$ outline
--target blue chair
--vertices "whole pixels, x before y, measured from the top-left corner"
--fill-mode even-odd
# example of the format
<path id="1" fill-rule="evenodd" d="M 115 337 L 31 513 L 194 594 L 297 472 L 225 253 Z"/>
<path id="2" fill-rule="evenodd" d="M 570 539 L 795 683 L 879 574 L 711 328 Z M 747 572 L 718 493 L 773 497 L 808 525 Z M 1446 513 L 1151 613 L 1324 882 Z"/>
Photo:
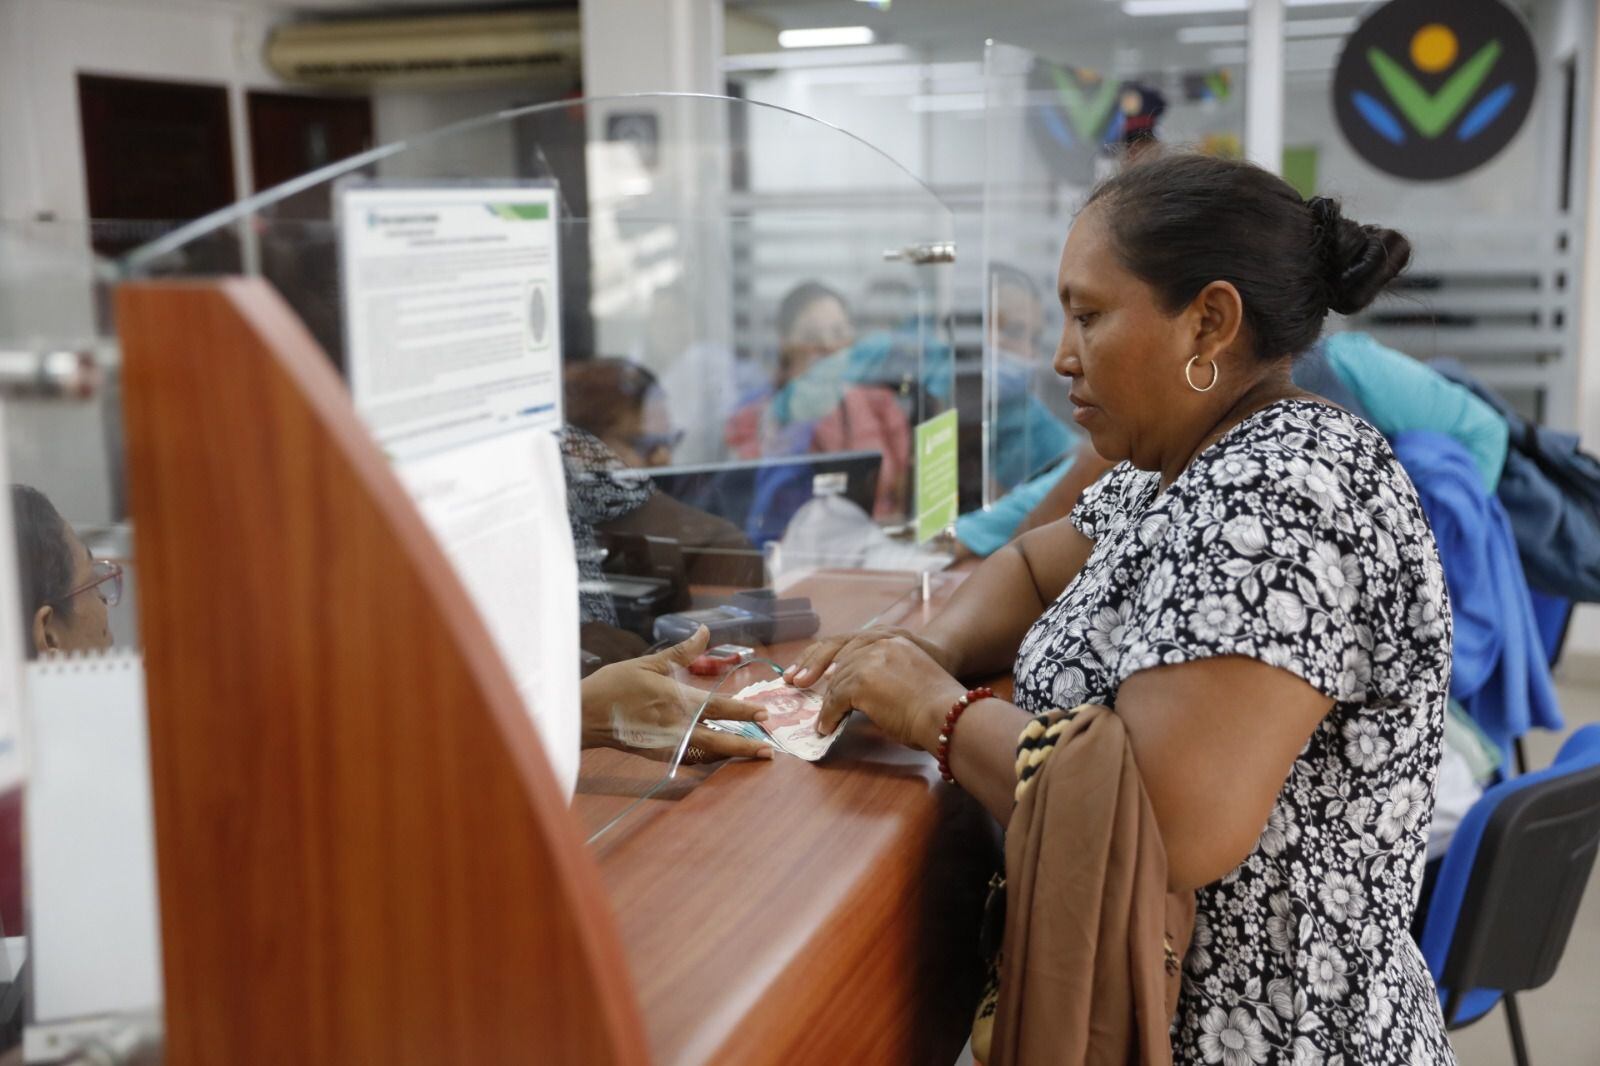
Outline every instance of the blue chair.
<path id="1" fill-rule="evenodd" d="M 1538 988 L 1554 976 L 1600 846 L 1600 724 L 1590 724 L 1569 736 L 1551 767 L 1507 780 L 1490 788 L 1466 814 L 1446 852 L 1419 943 L 1440 992 L 1447 1028 L 1458 1028 L 1479 1019 L 1503 1000 L 1516 1064 L 1527 1066 L 1528 1057 L 1515 993 Z"/>

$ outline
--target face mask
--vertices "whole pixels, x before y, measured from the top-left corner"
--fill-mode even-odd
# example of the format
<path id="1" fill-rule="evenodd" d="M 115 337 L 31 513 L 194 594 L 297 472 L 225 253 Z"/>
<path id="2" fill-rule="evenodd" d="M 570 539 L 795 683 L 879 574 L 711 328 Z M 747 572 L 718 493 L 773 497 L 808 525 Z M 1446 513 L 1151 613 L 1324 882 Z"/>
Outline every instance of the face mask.
<path id="1" fill-rule="evenodd" d="M 782 423 L 810 422 L 826 416 L 837 408 L 848 385 L 851 349 L 845 348 L 813 364 L 802 374 L 788 383 L 774 398 L 768 413 Z"/>
<path id="2" fill-rule="evenodd" d="M 1001 349 L 993 361 L 993 386 L 1001 404 L 1007 404 L 1024 401 L 1033 390 L 1036 368 L 1032 362 Z"/>

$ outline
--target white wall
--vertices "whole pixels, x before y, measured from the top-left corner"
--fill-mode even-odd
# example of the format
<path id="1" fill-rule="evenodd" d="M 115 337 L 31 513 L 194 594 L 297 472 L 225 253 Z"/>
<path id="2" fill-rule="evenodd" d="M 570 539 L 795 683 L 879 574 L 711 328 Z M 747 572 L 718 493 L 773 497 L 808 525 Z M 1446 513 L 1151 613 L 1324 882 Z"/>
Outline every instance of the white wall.
<path id="1" fill-rule="evenodd" d="M 407 90 L 376 91 L 372 95 L 375 144 L 381 145 L 421 135 L 458 122 L 533 102 L 530 92 L 515 85 L 491 88 L 423 91 Z M 449 139 L 448 149 L 462 169 L 459 176 L 488 175 L 506 177 L 515 173 L 515 148 L 512 125 L 497 122 Z M 449 167 L 449 160 L 436 159 L 426 153 L 409 153 L 392 160 L 384 170 L 390 177 L 407 173 L 408 166 L 418 167 L 413 176 L 441 177 Z"/>
<path id="2" fill-rule="evenodd" d="M 234 118 L 236 184 L 242 194 L 248 182 L 244 151 L 243 93 L 250 88 L 269 88 L 281 85 L 261 61 L 262 45 L 274 14 L 217 0 L 0 0 L 0 218 L 85 219 L 88 213 L 76 84 L 78 73 L 155 78 L 219 84 L 229 88 Z"/>

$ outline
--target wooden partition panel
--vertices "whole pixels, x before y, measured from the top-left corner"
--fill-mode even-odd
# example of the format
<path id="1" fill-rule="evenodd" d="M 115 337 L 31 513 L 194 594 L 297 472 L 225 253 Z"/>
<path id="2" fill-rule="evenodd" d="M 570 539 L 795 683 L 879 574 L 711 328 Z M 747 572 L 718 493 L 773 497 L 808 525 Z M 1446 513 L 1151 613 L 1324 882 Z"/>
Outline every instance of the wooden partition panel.
<path id="1" fill-rule="evenodd" d="M 448 563 L 352 409 L 345 390 L 300 322 L 264 282 L 130 283 L 119 292 L 130 482 L 146 662 L 166 993 L 167 1061 L 175 1066 L 272 1064 L 639 1063 L 646 1059 L 641 1021 L 604 890 L 504 665 Z"/>

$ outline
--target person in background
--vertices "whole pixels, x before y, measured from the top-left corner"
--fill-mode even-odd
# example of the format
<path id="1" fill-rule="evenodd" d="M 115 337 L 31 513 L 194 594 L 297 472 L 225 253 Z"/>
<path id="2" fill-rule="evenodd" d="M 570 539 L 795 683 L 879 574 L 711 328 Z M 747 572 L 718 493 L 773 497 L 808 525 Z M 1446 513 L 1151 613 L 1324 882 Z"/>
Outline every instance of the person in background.
<path id="1" fill-rule="evenodd" d="M 122 568 L 113 561 L 96 560 L 42 492 L 29 486 L 13 483 L 11 490 L 25 657 L 31 659 L 49 655 L 104 650 L 114 643 L 109 624 L 109 608 L 119 602 L 122 589 Z"/>
<path id="2" fill-rule="evenodd" d="M 1316 340 L 1330 311 L 1351 315 L 1369 305 L 1410 260 L 1410 245 L 1400 233 L 1347 220 L 1334 200 L 1302 197 L 1279 177 L 1248 163 L 1183 154 L 1145 160 L 1099 186 L 1073 224 L 1061 258 L 1058 295 L 1068 317 L 1054 362 L 1098 453 L 1120 462 L 1088 491 L 1067 520 L 1025 535 L 983 563 L 923 632 L 872 629 L 819 641 L 789 668 L 791 682 L 805 687 L 832 670 L 817 730 L 826 735 L 854 708 L 899 742 L 941 754 L 941 768 L 1007 826 L 1019 787 L 1034 767 L 1024 736 L 1089 703 L 1112 709 L 1156 821 L 1170 893 L 1193 893 L 1197 906 L 1171 1042 L 1178 1063 L 1340 1062 L 1378 1066 L 1453 1062 L 1435 985 L 1409 931 L 1424 863 L 1451 668 L 1451 616 L 1438 549 L 1414 488 L 1385 439 L 1368 423 L 1295 387 L 1290 365 Z M 1012 668 L 1015 703 L 961 682 Z M 1097 858 L 1084 854 L 1079 874 L 1093 881 Z M 1028 960 L 1028 972 L 1048 971 L 1052 960 Z"/>
<path id="3" fill-rule="evenodd" d="M 685 434 L 674 428 L 666 397 L 655 375 L 644 367 L 624 359 L 603 357 L 569 363 L 564 370 L 564 394 L 567 423 L 598 438 L 627 466 L 640 469 L 670 466 L 675 450 Z"/>
<path id="4" fill-rule="evenodd" d="M 777 372 L 772 388 L 748 400 L 727 421 L 724 440 L 735 455 L 746 459 L 861 450 L 877 452 L 883 457 L 874 514 L 882 519 L 903 513 L 910 463 L 911 424 L 890 387 L 861 378 L 861 369 L 851 359 L 857 333 L 842 295 L 822 283 L 810 280 L 795 287 L 781 301 L 777 316 L 779 339 Z"/>
<path id="5" fill-rule="evenodd" d="M 848 305 L 838 292 L 819 282 L 810 281 L 798 285 L 787 293 L 780 304 L 777 315 L 777 326 L 779 337 L 778 362 L 778 382 L 780 386 L 801 377 L 822 359 L 849 348 L 856 341 L 856 332 Z"/>
<path id="6" fill-rule="evenodd" d="M 1049 520 L 1042 516 L 1065 503 L 1068 511 L 1085 488 L 1110 468 L 1081 433 L 1058 420 L 1042 398 L 1053 387 L 1065 392 L 1069 382 L 1042 377 L 1051 373 L 1038 341 L 1043 327 L 1043 310 L 1039 289 L 1025 273 L 1007 264 L 994 264 L 990 276 L 990 346 L 995 352 L 993 379 L 998 400 L 991 429 L 995 442 L 987 472 L 1007 491 L 988 508 L 963 514 L 955 524 L 958 557 L 988 556 L 1019 533 Z"/>
<path id="7" fill-rule="evenodd" d="M 1123 113 L 1123 127 L 1120 140 L 1123 166 L 1133 165 L 1159 149 L 1160 143 L 1156 133 L 1156 127 L 1167 106 L 1166 98 L 1158 89 L 1136 82 L 1129 82 L 1123 88 L 1120 102 Z"/>
<path id="8" fill-rule="evenodd" d="M 63 654 L 100 651 L 113 645 L 107 609 L 119 602 L 122 585 L 122 569 L 113 562 L 96 560 L 42 492 L 29 486 L 14 483 L 10 488 L 24 655 L 29 660 Z M 22 792 L 16 789 L 0 795 L 0 928 L 10 937 L 24 932 L 22 894 Z"/>

